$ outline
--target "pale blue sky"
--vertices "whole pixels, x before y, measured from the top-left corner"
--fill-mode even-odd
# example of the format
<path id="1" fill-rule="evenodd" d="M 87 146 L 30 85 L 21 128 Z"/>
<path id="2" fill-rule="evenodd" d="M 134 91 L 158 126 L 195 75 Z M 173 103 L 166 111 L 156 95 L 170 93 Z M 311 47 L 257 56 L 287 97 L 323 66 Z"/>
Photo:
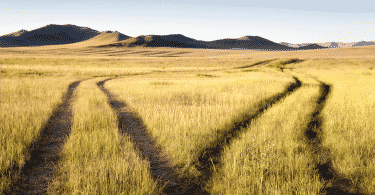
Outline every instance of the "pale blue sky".
<path id="1" fill-rule="evenodd" d="M 17 31 L 21 29 L 32 30 L 50 24 L 72 24 L 87 27 L 100 31 L 108 30 L 117 31 L 129 36 L 152 35 L 182 34 L 193 39 L 208 41 L 227 38 L 238 38 L 244 36 L 260 36 L 275 42 L 304 43 L 334 41 L 348 42 L 366 40 L 375 41 L 375 2 L 362 0 L 348 1 L 312 0 L 310 4 L 308 1 L 264 0 L 254 2 L 250 0 L 244 1 L 233 0 L 227 1 L 204 1 L 192 0 L 183 2 L 168 0 L 154 2 L 142 1 L 133 2 L 99 1 L 43 1 L 0 1 L 0 35 Z"/>

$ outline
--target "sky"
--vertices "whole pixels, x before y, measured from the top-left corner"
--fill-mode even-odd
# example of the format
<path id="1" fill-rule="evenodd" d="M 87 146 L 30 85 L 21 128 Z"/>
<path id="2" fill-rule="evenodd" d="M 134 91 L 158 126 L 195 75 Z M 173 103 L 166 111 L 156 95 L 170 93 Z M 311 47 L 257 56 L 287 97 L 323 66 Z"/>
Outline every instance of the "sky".
<path id="1" fill-rule="evenodd" d="M 175 0 L 145 1 L 83 1 L 79 0 L 55 1 L 0 1 L 0 36 L 23 29 L 32 30 L 51 24 L 71 24 L 94 29 L 100 31 L 110 30 L 117 31 L 129 36 L 181 34 L 194 39 L 206 41 L 229 38 L 239 38 L 245 36 L 259 36 L 277 43 L 284 42 L 296 44 L 304 43 L 341 42 L 375 41 L 375 3 L 371 0 L 367 1 L 357 0 L 352 1 L 343 0 L 339 1 L 325 0 L 302 1 L 280 0 L 243 1 L 233 0 L 223 1 L 219 0 L 209 1 L 198 0 L 180 1 Z"/>

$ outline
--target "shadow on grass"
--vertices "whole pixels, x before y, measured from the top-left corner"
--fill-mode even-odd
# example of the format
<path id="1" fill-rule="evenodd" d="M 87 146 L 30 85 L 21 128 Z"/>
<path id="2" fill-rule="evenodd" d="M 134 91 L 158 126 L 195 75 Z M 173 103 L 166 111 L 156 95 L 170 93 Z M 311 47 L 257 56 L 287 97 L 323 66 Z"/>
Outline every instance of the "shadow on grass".
<path id="1" fill-rule="evenodd" d="M 316 103 L 317 103 L 317 106 L 310 117 L 310 121 L 307 128 L 304 132 L 306 141 L 311 149 L 314 156 L 330 156 L 331 152 L 330 152 L 329 148 L 325 148 L 321 146 L 322 140 L 322 129 L 323 119 L 321 115 L 321 112 L 325 105 L 327 99 L 331 91 L 331 86 L 321 82 L 320 89 L 320 96 Z M 341 178 L 333 168 L 331 157 L 324 160 L 315 158 L 312 162 L 319 174 L 319 177 L 325 180 L 327 186 L 321 190 L 320 194 L 326 194 L 331 195 L 335 194 L 340 195 L 351 195 L 360 194 L 351 181 L 347 179 Z M 350 190 L 355 192 L 350 194 Z"/>
<path id="2" fill-rule="evenodd" d="M 296 82 L 291 84 L 281 93 L 273 96 L 259 103 L 259 109 L 254 113 L 243 113 L 241 119 L 234 122 L 231 128 L 227 129 L 219 130 L 220 133 L 215 140 L 208 144 L 208 147 L 201 150 L 198 155 L 198 162 L 194 162 L 198 171 L 199 171 L 203 174 L 197 178 L 196 177 L 196 182 L 200 184 L 202 189 L 204 188 L 207 181 L 211 178 L 215 168 L 221 167 L 221 156 L 224 148 L 229 145 L 231 141 L 237 138 L 253 120 L 259 117 L 264 111 L 295 91 L 301 86 L 301 82 L 295 77 L 293 77 Z"/>
<path id="3" fill-rule="evenodd" d="M 196 74 L 197 77 L 214 77 L 212 75 L 206 74 Z"/>
<path id="4" fill-rule="evenodd" d="M 304 61 L 306 61 L 301 59 L 295 58 L 291 58 L 293 59 L 284 60 L 276 62 L 267 66 L 267 67 L 271 67 L 279 69 L 281 72 L 285 72 L 282 70 L 287 69 L 291 69 L 292 71 L 292 68 L 285 68 L 286 65 L 291 64 L 300 63 Z"/>
<path id="5" fill-rule="evenodd" d="M 26 152 L 29 156 L 29 158 L 26 162 L 23 167 L 18 167 L 15 165 L 4 173 L 10 175 L 8 174 L 20 173 L 20 178 L 11 178 L 16 180 L 10 186 L 10 191 L 3 192 L 6 194 L 45 194 L 48 186 L 48 182 L 52 180 L 55 169 L 60 158 L 61 149 L 64 144 L 65 139 L 69 136 L 71 128 L 73 113 L 71 107 L 74 91 L 78 86 L 81 81 L 76 81 L 70 85 L 67 92 L 63 97 L 62 104 L 56 108 L 37 138 L 27 147 Z"/>
<path id="6" fill-rule="evenodd" d="M 107 79 L 97 83 L 97 85 L 107 96 L 112 109 L 114 109 L 117 115 L 117 119 L 119 123 L 118 129 L 120 134 L 125 134 L 129 135 L 142 157 L 150 162 L 150 170 L 153 180 L 157 182 L 165 194 L 209 194 L 201 189 L 200 186 L 192 182 L 187 178 L 180 177 L 176 170 L 171 166 L 166 157 L 162 155 L 161 148 L 157 145 L 155 140 L 149 135 L 141 118 L 127 109 L 127 105 L 123 102 L 120 101 L 104 87 L 104 83 L 112 79 Z"/>
<path id="7" fill-rule="evenodd" d="M 249 65 L 238 67 L 232 68 L 235 69 L 242 69 L 251 67 L 255 66 L 262 65 L 266 64 L 272 61 L 274 61 L 274 59 L 270 59 L 272 60 L 267 60 L 255 63 L 256 64 Z"/>

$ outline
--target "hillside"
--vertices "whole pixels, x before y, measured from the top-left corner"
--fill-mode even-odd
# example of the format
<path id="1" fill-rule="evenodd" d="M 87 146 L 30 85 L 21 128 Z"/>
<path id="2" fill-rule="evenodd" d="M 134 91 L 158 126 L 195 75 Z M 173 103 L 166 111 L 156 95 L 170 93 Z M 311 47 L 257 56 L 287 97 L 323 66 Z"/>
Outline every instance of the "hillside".
<path id="1" fill-rule="evenodd" d="M 95 30 L 89 28 L 72 25 L 69 24 L 65 25 L 56 25 L 52 24 L 30 31 L 24 32 L 18 36 L 13 35 L 9 36 L 5 35 L 0 37 L 0 47 L 7 47 L 28 46 L 32 46 L 53 45 L 68 44 L 82 41 L 87 40 L 96 36 L 99 35 L 99 32 Z"/>
<path id="2" fill-rule="evenodd" d="M 223 39 L 212 41 L 207 44 L 207 48 L 212 49 L 230 49 L 234 48 L 249 49 L 276 49 L 280 50 L 291 49 L 291 48 L 271 41 L 258 36 L 246 36 L 236 39 Z"/>
<path id="3" fill-rule="evenodd" d="M 116 46 L 133 47 L 137 46 L 150 47 L 169 47 L 190 48 L 204 48 L 206 43 L 206 42 L 202 41 L 198 41 L 194 39 L 192 39 L 180 34 L 173 34 L 171 35 L 152 35 L 144 36 L 144 35 L 131 38 L 130 38 L 126 40 L 120 41 L 117 43 L 106 45 L 107 46 Z"/>
<path id="4" fill-rule="evenodd" d="M 161 47 L 184 48 L 220 49 L 245 49 L 268 50 L 295 50 L 318 49 L 333 47 L 335 43 L 331 43 L 328 47 L 327 43 L 323 44 L 301 44 L 297 46 L 284 42 L 280 43 L 276 43 L 264 38 L 257 36 L 245 36 L 238 38 L 231 38 L 208 41 L 195 40 L 195 39 L 187 37 L 181 34 L 159 35 L 143 35 L 135 37 L 131 37 L 118 32 L 106 31 L 101 32 L 88 28 L 69 24 L 65 25 L 56 25 L 52 24 L 30 31 L 22 29 L 22 30 L 4 35 L 0 37 L 0 47 L 36 46 L 54 46 L 58 45 L 60 47 L 85 47 L 89 46 L 100 47 L 111 47 L 115 46 L 120 47 Z"/>
<path id="5" fill-rule="evenodd" d="M 105 45 L 102 46 L 116 46 L 133 47 L 137 46 L 148 47 L 167 47 L 190 48 L 194 48 L 217 49 L 234 49 L 238 48 L 243 49 L 266 49 L 289 50 L 294 48 L 285 46 L 275 43 L 271 41 L 258 36 L 247 36 L 236 39 L 224 39 L 211 41 L 207 42 L 193 39 L 180 34 L 173 34 L 171 35 L 152 35 L 144 36 L 144 35 L 132 38 L 116 43 Z"/>
<path id="6" fill-rule="evenodd" d="M 103 31 L 98 35 L 90 39 L 83 41 L 70 44 L 72 46 L 97 46 L 109 44 L 114 43 L 125 40 L 130 38 L 132 37 L 123 34 L 116 31 L 115 32 L 109 31 Z"/>

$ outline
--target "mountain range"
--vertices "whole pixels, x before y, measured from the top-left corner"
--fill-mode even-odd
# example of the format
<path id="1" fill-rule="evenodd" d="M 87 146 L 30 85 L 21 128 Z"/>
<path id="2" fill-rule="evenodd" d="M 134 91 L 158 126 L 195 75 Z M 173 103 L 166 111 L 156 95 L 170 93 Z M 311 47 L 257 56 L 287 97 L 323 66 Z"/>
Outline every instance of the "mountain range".
<path id="1" fill-rule="evenodd" d="M 192 39 L 181 34 L 159 35 L 143 35 L 135 37 L 128 36 L 116 31 L 104 31 L 100 32 L 86 27 L 82 27 L 70 24 L 61 25 L 52 24 L 30 31 L 23 29 L 19 30 L 19 31 L 0 36 L 0 47 L 40 46 L 49 45 L 62 45 L 67 44 L 83 46 L 114 47 L 133 47 L 137 46 L 146 47 L 166 47 L 189 48 L 216 49 L 245 49 L 268 50 L 303 50 L 314 49 L 337 48 L 342 47 L 343 44 L 333 42 L 329 43 L 303 44 L 296 45 L 284 42 L 276 43 L 264 38 L 257 36 L 246 36 L 235 39 L 222 39 L 211 41 L 204 41 Z M 375 45 L 375 42 L 360 42 L 349 45 L 352 46 Z"/>
<path id="2" fill-rule="evenodd" d="M 343 42 L 333 42 L 315 43 L 313 44 L 309 43 L 293 44 L 285 42 L 281 42 L 280 44 L 286 46 L 296 48 L 302 47 L 306 47 L 312 45 L 317 45 L 328 48 L 349 48 L 353 47 L 370 46 L 375 45 L 375 42 L 373 41 L 361 41 L 359 42 L 349 42 L 351 43 Z"/>

